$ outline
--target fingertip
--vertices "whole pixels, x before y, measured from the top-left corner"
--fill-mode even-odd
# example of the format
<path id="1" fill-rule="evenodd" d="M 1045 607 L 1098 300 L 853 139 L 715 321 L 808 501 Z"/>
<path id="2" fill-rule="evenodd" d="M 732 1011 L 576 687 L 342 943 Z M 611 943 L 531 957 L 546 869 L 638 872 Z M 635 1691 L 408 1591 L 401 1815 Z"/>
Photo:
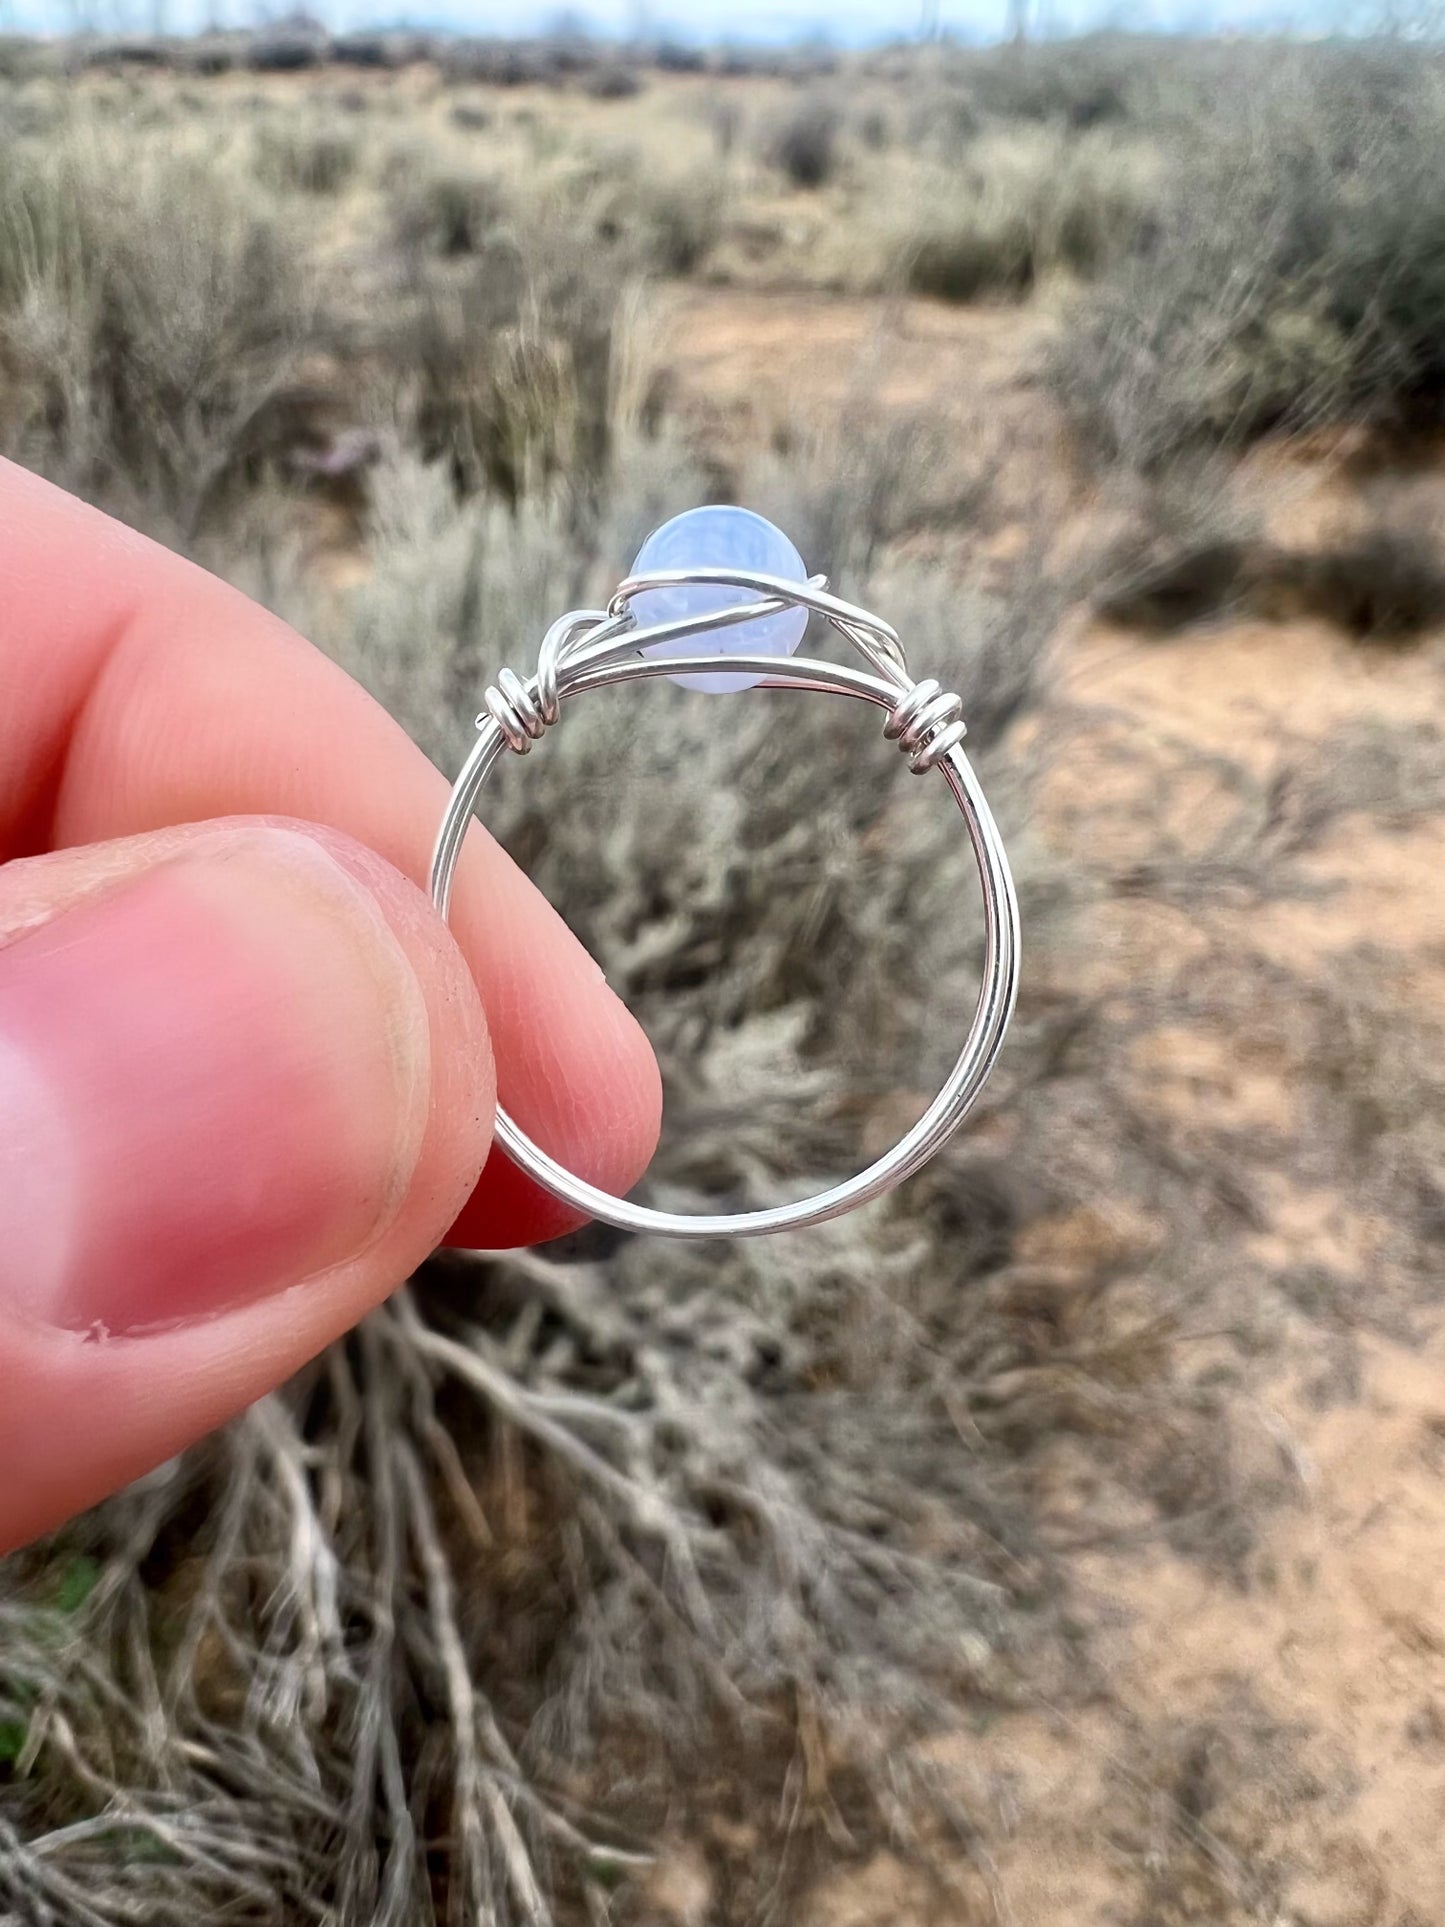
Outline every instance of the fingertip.
<path id="1" fill-rule="evenodd" d="M 656 1058 L 644 1031 L 563 919 L 516 866 L 498 861 L 495 843 L 476 832 L 464 847 L 452 909 L 453 928 L 480 984 L 497 1065 L 497 1103 L 527 1136 L 574 1174 L 612 1194 L 625 1193 L 644 1172 L 659 1139 L 663 1091 Z M 445 1240 L 460 1249 L 506 1249 L 564 1235 L 585 1220 L 522 1172 L 500 1147 L 494 1147 L 477 1186 Z"/>
<path id="2" fill-rule="evenodd" d="M 337 832 L 271 817 L 198 824 L 9 865 L 0 888 L 0 1082 L 8 1093 L 0 1133 L 0 1220 L 8 1224 L 0 1271 L 0 1463 L 0 1551 L 50 1526 L 187 1445 L 281 1382 L 387 1296 L 435 1246 L 474 1185 L 491 1141 L 495 1082 L 483 1009 L 466 962 L 418 889 L 372 852 Z"/>
<path id="3" fill-rule="evenodd" d="M 660 1134 L 663 1098 L 660 1071 L 645 1032 L 615 994 L 599 981 L 585 1001 L 553 1005 L 567 1013 L 552 1029 L 547 1049 L 524 1060 L 509 1080 L 504 1074 L 498 1102 L 528 1135 L 576 1176 L 613 1195 L 624 1196 L 647 1169 Z M 494 1145 L 477 1185 L 448 1234 L 445 1243 L 456 1248 L 496 1250 L 548 1241 L 576 1229 L 586 1218 L 526 1175 L 499 1145 Z"/>
<path id="4" fill-rule="evenodd" d="M 441 1241 L 443 1228 L 474 1189 L 491 1153 L 497 1095 L 497 1072 L 490 1032 L 475 975 L 459 946 L 422 891 L 381 856 L 342 833 L 321 826 L 296 825 L 327 848 L 337 862 L 375 895 L 389 926 L 410 963 L 426 1003 L 430 1037 L 430 1112 L 422 1148 L 407 1198 L 393 1233 L 413 1254 L 398 1279 Z"/>

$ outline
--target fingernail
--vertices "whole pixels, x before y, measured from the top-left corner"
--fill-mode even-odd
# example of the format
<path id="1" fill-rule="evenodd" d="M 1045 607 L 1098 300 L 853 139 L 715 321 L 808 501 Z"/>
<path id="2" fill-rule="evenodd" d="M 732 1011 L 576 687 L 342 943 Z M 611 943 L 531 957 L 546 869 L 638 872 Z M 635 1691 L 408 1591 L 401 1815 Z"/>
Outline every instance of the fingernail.
<path id="1" fill-rule="evenodd" d="M 427 1009 L 409 962 L 371 894 L 317 843 L 294 831 L 247 825 L 120 883 L 0 948 L 0 1302 L 56 1326 L 104 1335 L 199 1317 L 284 1289 L 357 1254 L 392 1220 L 405 1195 L 425 1133 L 429 1080 Z"/>

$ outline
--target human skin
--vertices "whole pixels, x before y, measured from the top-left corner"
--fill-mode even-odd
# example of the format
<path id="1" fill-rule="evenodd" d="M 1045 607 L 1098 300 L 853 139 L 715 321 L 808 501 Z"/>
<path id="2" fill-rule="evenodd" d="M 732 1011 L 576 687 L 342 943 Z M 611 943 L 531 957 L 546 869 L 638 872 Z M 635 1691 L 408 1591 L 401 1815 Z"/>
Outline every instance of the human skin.
<path id="1" fill-rule="evenodd" d="M 440 1242 L 496 1248 L 554 1237 L 576 1221 L 490 1145 L 497 1094 L 527 1132 L 594 1184 L 625 1190 L 648 1162 L 661 1115 L 657 1066 L 639 1029 L 556 914 L 480 827 L 470 833 L 458 867 L 450 932 L 420 892 L 448 785 L 383 711 L 331 661 L 227 586 L 16 467 L 0 462 L 0 1551 L 26 1541 L 178 1451 L 272 1388 L 384 1298 Z"/>

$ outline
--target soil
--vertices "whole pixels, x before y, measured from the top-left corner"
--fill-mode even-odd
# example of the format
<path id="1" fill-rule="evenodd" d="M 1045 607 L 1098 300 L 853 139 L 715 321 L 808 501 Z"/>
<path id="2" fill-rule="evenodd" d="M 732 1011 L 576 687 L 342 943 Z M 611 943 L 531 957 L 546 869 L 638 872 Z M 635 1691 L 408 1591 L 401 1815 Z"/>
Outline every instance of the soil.
<path id="1" fill-rule="evenodd" d="M 985 1847 L 945 1907 L 888 1856 L 816 1893 L 808 1927 L 892 1927 L 991 1919 L 1032 1927 L 1170 1927 L 1171 1923 L 1271 1922 L 1271 1927 L 1429 1927 L 1445 1914 L 1445 1312 L 1429 1282 L 1395 1263 L 1388 1225 L 1303 1169 L 1262 1174 L 1240 1279 L 1317 1277 L 1334 1296 L 1329 1343 L 1317 1317 L 1277 1315 L 1267 1345 L 1216 1337 L 1198 1369 L 1228 1353 L 1235 1405 L 1274 1481 L 1242 1557 L 1211 1564 L 1148 1534 L 1072 1556 L 1072 1584 L 1106 1685 L 1086 1704 L 1003 1712 L 946 1742 L 938 1758 L 983 1815 Z M 1247 621 L 1147 642 L 1095 622 L 1060 640 L 1060 681 L 1075 727 L 1039 798 L 1044 831 L 1068 862 L 1146 865 L 1213 842 L 1244 777 L 1266 787 L 1301 745 L 1319 745 L 1345 728 L 1439 742 L 1445 711 L 1440 638 L 1401 652 L 1369 651 L 1320 622 Z M 1045 321 L 1009 313 L 718 290 L 691 292 L 676 317 L 671 347 L 679 395 L 716 445 L 743 444 L 794 416 L 846 418 L 861 397 L 902 419 L 928 408 L 966 436 L 978 422 L 1004 423 L 1026 487 L 1056 502 L 1068 456 L 1029 370 Z M 1223 900 L 1172 918 L 1128 898 L 1101 904 L 1085 955 L 1102 994 L 1183 969 L 1212 968 L 1227 986 L 1247 955 L 1323 972 L 1365 945 L 1400 1020 L 1437 1046 L 1445 998 L 1445 819 L 1359 810 L 1333 820 L 1300 864 L 1318 890 L 1245 909 Z M 1194 1118 L 1288 1138 L 1308 1129 L 1292 1027 L 1233 1029 L 1226 1018 L 1161 1026 L 1140 1037 L 1130 1066 L 1143 1109 L 1186 1131 Z M 1305 543 L 1349 518 L 1379 469 L 1338 437 L 1261 456 L 1278 538 Z M 1069 1223 L 1038 1230 L 1041 1248 L 1093 1235 Z M 1439 488 L 1428 471 L 1411 490 Z"/>
<path id="2" fill-rule="evenodd" d="M 1092 1635 L 1107 1648 L 1108 1697 L 1084 1717 L 1009 1716 L 957 1748 L 958 1767 L 1007 1801 L 1006 1844 L 995 1851 L 1000 1916 L 1026 1924 L 1261 1920 L 1301 1927 L 1408 1927 L 1445 1920 L 1445 1590 L 1445 1315 L 1412 1278 L 1391 1277 L 1384 1226 L 1335 1192 L 1274 1183 L 1249 1255 L 1277 1277 L 1315 1271 L 1336 1283 L 1350 1336 L 1350 1373 L 1321 1390 L 1319 1327 L 1300 1319 L 1261 1358 L 1234 1357 L 1242 1389 L 1294 1490 L 1261 1514 L 1245 1571 L 1217 1570 L 1159 1544 L 1079 1559 L 1074 1577 L 1091 1603 Z M 1237 625 L 1151 648 L 1097 630 L 1080 640 L 1067 671 L 1109 721 L 1159 759 L 1189 748 L 1244 757 L 1264 777 L 1283 745 L 1367 720 L 1393 730 L 1440 724 L 1439 654 L 1373 658 L 1319 626 Z M 1415 1022 L 1445 1012 L 1445 824 L 1437 817 L 1401 831 L 1361 812 L 1336 824 L 1307 864 L 1324 887 L 1319 897 L 1195 919 L 1185 937 L 1227 961 L 1249 948 L 1308 972 L 1367 940 Z M 1139 1066 L 1158 1111 L 1284 1133 L 1302 1128 L 1294 1102 L 1301 1069 L 1284 1049 L 1256 1062 L 1228 1034 L 1177 1028 L 1147 1035 Z M 1139 809 L 1102 810 L 1088 737 L 1044 804 L 1059 842 L 1100 857 L 1099 830 L 1126 845 L 1116 853 L 1147 863 L 1154 843 L 1177 847 L 1165 824 Z M 1102 976 L 1178 968 L 1179 930 L 1136 914 L 1124 936 L 1100 947 Z"/>

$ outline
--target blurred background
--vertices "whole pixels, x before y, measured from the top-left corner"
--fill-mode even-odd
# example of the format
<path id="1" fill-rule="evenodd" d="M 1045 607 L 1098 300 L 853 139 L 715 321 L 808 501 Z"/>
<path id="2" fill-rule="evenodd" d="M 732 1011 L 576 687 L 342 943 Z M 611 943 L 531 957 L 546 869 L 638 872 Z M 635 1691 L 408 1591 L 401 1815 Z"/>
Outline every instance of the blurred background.
<path id="1" fill-rule="evenodd" d="M 1445 60 L 1434 14 L 1312 19 L 1249 37 L 1181 16 L 1171 34 L 925 5 L 808 16 L 467 20 L 447 34 L 74 5 L 0 39 L 0 449 L 245 587 L 347 665 L 450 773 L 496 669 L 528 670 L 553 615 L 608 594 L 652 526 L 700 500 L 740 500 L 779 522 L 813 568 L 896 624 L 915 668 L 962 691 L 972 752 L 1012 850 L 1025 910 L 1024 994 L 1002 1062 L 969 1128 L 894 1197 L 815 1233 L 678 1247 L 596 1229 L 531 1254 L 438 1258 L 354 1337 L 223 1435 L 0 1570 L 0 1920 L 22 1927 L 486 1923 L 507 1927 L 1422 1926 L 1445 1919 L 1445 1324 L 1441 1308 L 1445 801 Z M 977 993 L 977 887 L 955 813 L 849 705 L 644 686 L 590 698 L 485 796 L 483 814 L 593 949 L 659 1049 L 669 1109 L 647 1196 L 683 1210 L 798 1197 L 875 1155 L 917 1116 L 951 1061 Z"/>

